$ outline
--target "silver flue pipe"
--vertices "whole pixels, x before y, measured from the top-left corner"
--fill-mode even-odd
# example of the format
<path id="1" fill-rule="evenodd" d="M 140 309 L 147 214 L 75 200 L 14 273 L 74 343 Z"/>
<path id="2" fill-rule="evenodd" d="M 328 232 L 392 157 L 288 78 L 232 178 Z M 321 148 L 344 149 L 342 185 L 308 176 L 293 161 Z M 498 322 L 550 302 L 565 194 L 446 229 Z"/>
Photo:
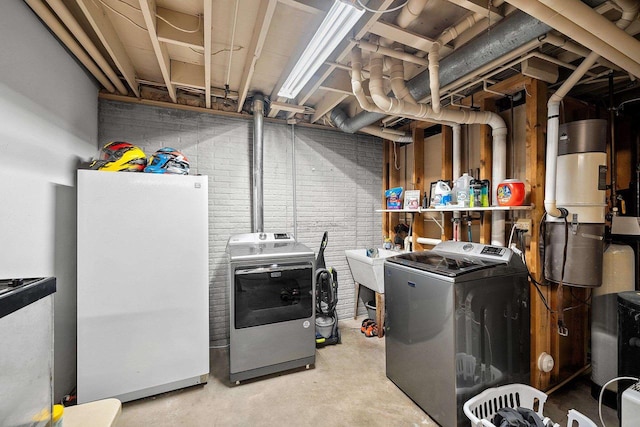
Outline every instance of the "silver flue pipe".
<path id="1" fill-rule="evenodd" d="M 253 196 L 252 201 L 253 217 L 253 233 L 264 233 L 264 204 L 263 181 L 263 159 L 264 155 L 263 140 L 264 99 L 263 94 L 254 94 L 252 108 L 254 120 L 253 137 L 253 173 L 252 177 L 253 185 Z"/>

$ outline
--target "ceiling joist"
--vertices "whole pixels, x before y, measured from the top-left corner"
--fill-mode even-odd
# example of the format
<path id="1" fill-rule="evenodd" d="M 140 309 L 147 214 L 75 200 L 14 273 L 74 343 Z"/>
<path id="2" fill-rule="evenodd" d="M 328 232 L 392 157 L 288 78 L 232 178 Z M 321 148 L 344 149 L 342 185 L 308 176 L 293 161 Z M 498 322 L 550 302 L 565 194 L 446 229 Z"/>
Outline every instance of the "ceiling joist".
<path id="1" fill-rule="evenodd" d="M 255 70 L 255 65 L 262 52 L 266 38 L 275 10 L 278 0 L 269 0 L 260 2 L 260 7 L 256 21 L 255 30 L 248 50 L 249 54 L 242 73 L 241 82 L 238 91 L 239 95 L 238 106 L 238 112 L 240 112 L 246 98 L 251 82 L 252 77 Z"/>
<path id="2" fill-rule="evenodd" d="M 472 12 L 482 14 L 488 17 L 491 11 L 491 20 L 498 16 L 502 19 L 502 15 L 498 9 L 489 5 L 492 3 L 488 0 L 448 0 L 449 2 L 457 5 Z"/>
<path id="3" fill-rule="evenodd" d="M 135 70 L 127 53 L 111 22 L 107 16 L 103 8 L 91 0 L 77 0 L 77 3 L 100 40 L 136 97 L 141 97 L 136 79 Z"/>
<path id="4" fill-rule="evenodd" d="M 174 44 L 201 50 L 204 49 L 204 32 L 202 20 L 200 16 L 194 16 L 158 7 L 156 13 L 157 37 L 159 41 L 166 43 Z"/>
<path id="5" fill-rule="evenodd" d="M 380 21 L 377 21 L 371 28 L 370 32 L 379 36 L 392 40 L 401 44 L 423 52 L 428 52 L 435 41 L 429 38 L 412 32 L 392 24 Z M 441 55 L 444 56 L 451 52 L 450 48 L 446 46 L 442 46 L 440 50 Z"/>
<path id="6" fill-rule="evenodd" d="M 145 21 L 145 24 L 149 31 L 149 35 L 165 84 L 170 97 L 173 102 L 177 104 L 177 96 L 175 87 L 171 81 L 170 66 L 170 61 L 168 51 L 166 45 L 159 40 L 157 36 L 156 25 L 156 18 L 155 14 L 156 9 L 155 0 L 139 0 L 140 7 Z"/>

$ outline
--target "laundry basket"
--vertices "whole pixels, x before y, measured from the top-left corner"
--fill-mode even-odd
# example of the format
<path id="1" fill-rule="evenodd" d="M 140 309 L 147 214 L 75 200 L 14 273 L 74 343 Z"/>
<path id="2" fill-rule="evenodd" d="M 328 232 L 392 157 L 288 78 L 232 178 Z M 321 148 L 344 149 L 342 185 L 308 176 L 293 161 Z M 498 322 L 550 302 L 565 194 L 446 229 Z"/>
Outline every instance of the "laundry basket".
<path id="1" fill-rule="evenodd" d="M 464 404 L 463 409 L 464 413 L 471 422 L 472 427 L 496 427 L 491 421 L 498 410 L 506 407 L 515 408 L 521 407 L 530 409 L 534 411 L 544 420 L 545 416 L 543 414 L 544 405 L 547 399 L 547 394 L 527 385 L 521 384 L 511 384 L 488 389 L 470 399 Z M 568 413 L 568 422 L 567 427 L 597 427 L 595 423 L 578 411 L 571 409 Z"/>
<path id="2" fill-rule="evenodd" d="M 521 384 L 510 384 L 502 386 L 488 389 L 470 399 L 464 404 L 463 409 L 466 416 L 470 419 L 472 427 L 497 427 L 490 422 L 499 409 L 507 407 L 513 408 L 522 407 L 534 410 L 543 419 L 543 408 L 548 396 L 545 393 L 527 385 Z"/>
<path id="3" fill-rule="evenodd" d="M 567 427 L 598 427 L 595 422 L 590 419 L 574 409 L 570 409 L 568 412 L 568 418 Z"/>

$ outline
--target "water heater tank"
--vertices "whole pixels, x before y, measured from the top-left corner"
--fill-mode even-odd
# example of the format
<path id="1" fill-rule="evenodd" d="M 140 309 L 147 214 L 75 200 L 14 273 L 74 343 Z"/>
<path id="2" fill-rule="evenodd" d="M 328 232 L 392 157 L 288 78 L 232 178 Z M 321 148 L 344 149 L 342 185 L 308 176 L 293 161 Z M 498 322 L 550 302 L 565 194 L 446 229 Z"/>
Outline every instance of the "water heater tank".
<path id="1" fill-rule="evenodd" d="M 553 282 L 585 287 L 596 287 L 601 285 L 606 205 L 606 120 L 593 119 L 567 123 L 560 126 L 559 137 L 556 188 L 556 205 L 569 211 L 566 219 L 547 216 L 545 243 L 545 278 Z M 565 261 L 565 244 L 567 256 Z M 564 262 L 564 277 L 562 272 Z"/>

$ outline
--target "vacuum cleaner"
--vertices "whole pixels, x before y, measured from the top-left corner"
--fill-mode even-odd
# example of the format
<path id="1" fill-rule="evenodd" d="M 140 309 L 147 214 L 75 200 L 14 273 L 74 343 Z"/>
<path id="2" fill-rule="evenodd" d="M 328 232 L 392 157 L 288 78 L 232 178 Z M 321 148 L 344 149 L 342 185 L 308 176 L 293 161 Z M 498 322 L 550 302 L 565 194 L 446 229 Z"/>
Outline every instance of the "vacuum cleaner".
<path id="1" fill-rule="evenodd" d="M 316 260 L 316 269 L 315 273 L 316 283 L 316 349 L 329 345 L 342 343 L 338 326 L 338 319 L 336 308 L 338 297 L 338 290 L 337 271 L 331 267 L 327 268 L 324 257 L 324 251 L 328 242 L 328 232 L 325 231 L 323 236 L 318 254 Z"/>

